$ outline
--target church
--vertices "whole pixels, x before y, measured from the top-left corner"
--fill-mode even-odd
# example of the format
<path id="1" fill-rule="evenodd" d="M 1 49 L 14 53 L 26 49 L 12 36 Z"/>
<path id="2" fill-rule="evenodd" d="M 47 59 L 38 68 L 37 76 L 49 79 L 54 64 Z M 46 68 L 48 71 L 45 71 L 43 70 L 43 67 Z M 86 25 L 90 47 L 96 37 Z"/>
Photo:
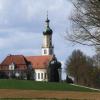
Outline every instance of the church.
<path id="1" fill-rule="evenodd" d="M 39 56 L 32 56 L 16 55 L 9 55 L 1 62 L 0 67 L 0 78 L 11 78 L 26 79 L 32 79 L 36 81 L 48 81 L 48 77 L 47 70 L 49 65 L 54 59 L 55 57 L 57 62 L 57 59 L 54 54 L 54 47 L 52 42 L 52 38 L 53 32 L 49 25 L 50 21 L 47 14 L 47 18 L 45 22 L 46 26 L 46 28 L 44 32 L 43 33 L 43 42 L 41 50 L 42 54 Z M 60 67 L 59 76 L 59 80 L 61 80 L 61 69 Z"/>

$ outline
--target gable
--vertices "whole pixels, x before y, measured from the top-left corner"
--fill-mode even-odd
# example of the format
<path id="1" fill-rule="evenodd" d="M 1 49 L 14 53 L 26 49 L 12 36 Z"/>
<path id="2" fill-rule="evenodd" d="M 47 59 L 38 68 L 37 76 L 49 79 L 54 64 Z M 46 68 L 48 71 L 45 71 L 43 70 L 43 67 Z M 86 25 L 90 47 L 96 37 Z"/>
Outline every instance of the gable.
<path id="1" fill-rule="evenodd" d="M 3 61 L 0 66 L 3 67 L 0 69 L 7 70 L 8 70 L 8 66 L 12 64 L 13 62 L 15 64 L 17 68 L 22 70 L 27 68 L 28 61 L 27 63 L 27 61 L 23 55 L 10 55 L 6 57 Z"/>

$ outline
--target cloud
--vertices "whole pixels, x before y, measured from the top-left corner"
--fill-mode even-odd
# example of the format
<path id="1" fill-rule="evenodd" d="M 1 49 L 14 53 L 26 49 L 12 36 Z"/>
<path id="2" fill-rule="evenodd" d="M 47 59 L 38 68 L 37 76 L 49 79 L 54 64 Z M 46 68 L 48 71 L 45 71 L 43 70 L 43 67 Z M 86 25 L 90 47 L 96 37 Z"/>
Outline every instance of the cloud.
<path id="1" fill-rule="evenodd" d="M 1 60 L 5 57 L 3 56 L 7 56 L 9 54 L 15 54 L 30 55 L 37 55 L 41 54 L 41 48 L 42 34 L 29 32 L 28 33 L 26 32 L 27 33 L 23 32 L 11 32 L 13 33 L 8 32 L 7 35 L 8 36 L 1 36 L 0 39 L 0 56 L 1 54 L 0 59 Z M 3 33 L 3 34 L 7 34 L 5 33 L 7 32 Z"/>
<path id="2" fill-rule="evenodd" d="M 0 56 L 1 54 L 0 59 L 2 59 L 7 55 L 11 53 L 16 54 L 32 55 L 36 55 L 41 54 L 42 37 L 42 33 L 45 27 L 45 22 L 47 9 L 49 12 L 50 26 L 52 29 L 54 33 L 53 34 L 53 41 L 55 48 L 55 53 L 60 60 L 65 60 L 68 55 L 70 55 L 73 49 L 73 48 L 75 49 L 76 47 L 72 47 L 68 45 L 65 41 L 63 36 L 61 36 L 62 34 L 66 32 L 66 28 L 68 25 L 68 17 L 71 12 L 72 5 L 66 0 L 0 0 Z M 86 53 L 87 51 L 84 48 L 84 50 Z M 83 49 L 83 47 L 79 47 Z M 89 48 L 88 50 L 90 50 Z"/>
<path id="3" fill-rule="evenodd" d="M 42 33 L 41 35 L 37 33 L 38 34 L 34 33 L 31 33 L 27 32 L 29 33 L 25 32 L 27 33 L 23 32 L 25 33 L 21 32 L 16 32 L 14 33 L 9 33 L 6 38 L 6 36 L 4 37 L 0 37 L 0 49 L 11 49 L 9 48 L 16 49 L 24 48 L 22 49 L 26 48 L 24 49 L 29 48 L 35 47 L 34 48 L 36 47 L 37 48 L 39 44 L 40 46 L 41 40 L 41 38 L 40 40 Z"/>
<path id="4" fill-rule="evenodd" d="M 28 30 L 28 31 L 33 29 L 37 31 L 38 29 L 40 32 L 40 29 L 39 28 L 37 29 L 37 27 L 41 27 L 40 28 L 43 27 L 43 21 L 44 21 L 46 16 L 46 12 L 47 10 L 49 11 L 49 15 L 54 25 L 54 26 L 58 24 L 59 25 L 61 24 L 62 26 L 61 21 L 65 21 L 68 14 L 69 14 L 70 11 L 70 7 L 71 8 L 69 3 L 64 0 L 36 0 L 38 1 L 30 0 L 8 0 L 10 1 L 6 0 L 0 0 L 0 28 L 16 28 L 22 30 L 26 30 L 24 31 Z M 66 8 L 67 6 L 67 10 Z"/>

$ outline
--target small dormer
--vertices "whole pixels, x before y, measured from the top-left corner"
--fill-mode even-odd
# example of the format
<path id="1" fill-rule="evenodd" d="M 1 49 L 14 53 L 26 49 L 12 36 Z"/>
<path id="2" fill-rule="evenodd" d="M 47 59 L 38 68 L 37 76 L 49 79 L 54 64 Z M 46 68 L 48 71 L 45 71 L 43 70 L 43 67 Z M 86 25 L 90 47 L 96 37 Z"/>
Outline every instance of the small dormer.
<path id="1" fill-rule="evenodd" d="M 9 70 L 15 70 L 15 65 L 13 61 L 9 66 Z"/>

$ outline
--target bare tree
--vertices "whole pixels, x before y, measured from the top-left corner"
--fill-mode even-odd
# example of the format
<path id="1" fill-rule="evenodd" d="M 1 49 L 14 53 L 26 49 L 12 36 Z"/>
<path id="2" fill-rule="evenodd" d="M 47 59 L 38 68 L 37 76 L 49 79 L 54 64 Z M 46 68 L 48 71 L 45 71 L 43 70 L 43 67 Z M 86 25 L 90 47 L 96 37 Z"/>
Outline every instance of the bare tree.
<path id="1" fill-rule="evenodd" d="M 73 77 L 74 77 L 74 82 L 77 84 L 88 86 L 98 88 L 100 88 L 100 68 L 98 68 L 96 64 L 98 63 L 96 62 L 95 61 L 95 59 L 93 59 L 85 55 L 79 50 L 74 50 L 70 56 L 69 57 L 67 61 L 66 62 L 66 68 L 67 74 Z M 94 61 L 95 63 L 95 64 L 94 66 Z M 96 59 L 97 61 L 97 58 Z"/>
<path id="2" fill-rule="evenodd" d="M 94 66 L 100 69 L 100 54 L 97 54 L 93 56 Z"/>
<path id="3" fill-rule="evenodd" d="M 79 43 L 84 45 L 95 46 L 98 51 L 100 51 L 100 0 L 71 0 L 71 3 L 72 1 L 74 7 L 73 14 L 71 14 L 70 18 L 71 24 L 71 28 L 72 29 L 68 30 L 68 33 L 66 37 L 67 39 L 75 43 Z"/>
<path id="4" fill-rule="evenodd" d="M 90 82 L 91 78 L 90 80 L 90 74 L 92 71 L 91 72 L 92 68 L 92 62 L 90 58 L 85 55 L 79 50 L 74 50 L 72 53 L 72 54 L 69 58 L 66 63 L 67 71 L 67 73 L 71 76 L 75 78 L 75 82 L 79 84 L 87 84 L 85 85 L 89 84 L 88 79 Z"/>

